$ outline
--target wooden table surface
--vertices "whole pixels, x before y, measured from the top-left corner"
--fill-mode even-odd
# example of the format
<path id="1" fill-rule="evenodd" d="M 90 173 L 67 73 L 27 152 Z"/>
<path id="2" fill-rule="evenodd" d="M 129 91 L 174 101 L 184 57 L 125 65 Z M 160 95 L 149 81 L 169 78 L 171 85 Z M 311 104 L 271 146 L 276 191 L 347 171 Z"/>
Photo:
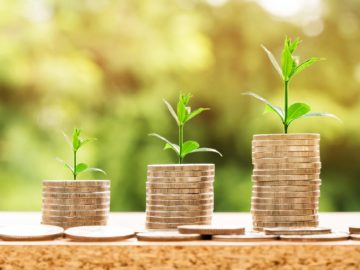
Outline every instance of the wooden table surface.
<path id="1" fill-rule="evenodd" d="M 248 242 L 244 243 L 232 242 L 217 242 L 209 240 L 186 242 L 142 242 L 132 239 L 126 241 L 95 243 L 81 243 L 62 239 L 51 241 L 25 242 L 12 242 L 0 241 L 0 269 L 124 269 L 246 269 L 360 269 L 360 241 L 349 241 L 313 243 L 273 241 L 269 242 Z M 320 213 L 320 226 L 329 227 L 336 231 L 348 231 L 349 225 L 360 225 L 360 213 Z M 144 230 L 145 213 L 112 213 L 108 224 L 132 228 L 138 231 Z M 16 224 L 39 224 L 41 217 L 41 213 L 7 212 L 0 212 L 0 226 Z M 251 228 L 251 217 L 249 213 L 215 213 L 213 224 L 239 224 L 247 228 Z"/>

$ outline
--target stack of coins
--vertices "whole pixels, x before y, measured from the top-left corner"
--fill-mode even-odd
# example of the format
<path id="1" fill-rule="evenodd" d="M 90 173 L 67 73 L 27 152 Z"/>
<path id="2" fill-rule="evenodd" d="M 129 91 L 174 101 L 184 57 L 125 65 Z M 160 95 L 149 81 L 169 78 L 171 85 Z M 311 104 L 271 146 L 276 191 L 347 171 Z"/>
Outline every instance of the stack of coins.
<path id="1" fill-rule="evenodd" d="M 252 159 L 254 167 L 252 178 L 253 183 L 251 208 L 254 229 L 260 231 L 265 227 L 314 227 L 318 225 L 318 206 L 320 194 L 320 171 L 321 167 L 320 156 L 320 134 L 270 134 L 268 135 L 254 135 L 252 143 Z"/>
<path id="2" fill-rule="evenodd" d="M 167 165 L 148 165 L 146 188 L 146 229 L 175 229 L 181 225 L 189 225 L 196 224 L 207 225 L 211 223 L 212 217 L 214 200 L 213 187 L 215 171 L 214 164 L 171 164 Z"/>
<path id="3" fill-rule="evenodd" d="M 110 180 L 47 180 L 43 182 L 43 186 L 42 217 L 42 224 L 54 225 L 66 228 L 78 226 L 103 225 L 107 224 L 110 207 Z"/>

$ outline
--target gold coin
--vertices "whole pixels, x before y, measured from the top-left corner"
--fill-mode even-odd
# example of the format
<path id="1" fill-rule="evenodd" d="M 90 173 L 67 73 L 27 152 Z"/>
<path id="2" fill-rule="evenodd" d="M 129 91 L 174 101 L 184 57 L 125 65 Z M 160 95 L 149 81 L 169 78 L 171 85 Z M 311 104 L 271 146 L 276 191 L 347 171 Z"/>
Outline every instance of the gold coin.
<path id="1" fill-rule="evenodd" d="M 171 231 L 158 231 L 154 232 L 146 232 L 138 233 L 136 238 L 140 241 L 159 241 L 163 242 L 172 241 L 192 241 L 201 240 L 201 236 L 198 234 L 181 234 L 177 232 Z"/>
<path id="2" fill-rule="evenodd" d="M 212 203 L 197 205 L 178 205 L 170 206 L 162 205 L 146 204 L 146 211 L 192 211 L 209 210 L 213 211 L 213 202 L 210 202 Z"/>
<path id="3" fill-rule="evenodd" d="M 289 134 L 257 134 L 253 136 L 253 140 L 314 140 L 312 139 L 320 140 L 320 134 L 314 133 L 301 133 L 295 134 L 297 133 L 293 133 Z"/>
<path id="4" fill-rule="evenodd" d="M 160 183 L 148 182 L 146 183 L 146 187 L 151 188 L 167 188 L 165 189 L 174 188 L 188 189 L 197 188 L 205 188 L 212 187 L 214 182 L 212 181 L 202 181 L 204 182 L 190 183 Z"/>
<path id="5" fill-rule="evenodd" d="M 158 171 L 152 172 L 154 171 L 148 171 L 147 174 L 148 177 L 190 177 L 209 176 L 213 176 L 215 175 L 215 171 L 213 170 L 210 170 L 206 171 L 168 171 L 166 172 L 162 171 Z"/>
<path id="6" fill-rule="evenodd" d="M 212 215 L 213 211 L 212 209 L 205 209 L 207 210 L 193 211 L 146 211 L 147 216 L 162 217 L 188 217 L 207 216 Z"/>
<path id="7" fill-rule="evenodd" d="M 285 198 L 287 197 L 281 198 L 266 198 L 252 197 L 252 202 L 257 203 L 279 204 L 284 203 L 284 204 L 301 203 L 309 203 L 309 204 L 313 203 L 318 203 L 319 199 L 318 197 L 314 197 L 298 198 Z"/>
<path id="8" fill-rule="evenodd" d="M 151 194 L 147 194 L 147 198 L 151 200 L 194 200 L 209 199 L 213 199 L 214 197 L 213 191 L 208 193 L 194 194 Z"/>
<path id="9" fill-rule="evenodd" d="M 276 228 L 264 228 L 264 230 L 265 234 L 276 235 L 308 235 L 323 234 L 327 234 L 331 233 L 331 229 L 330 228 L 316 227 L 300 227 L 296 228 L 290 227 L 278 227 Z"/>
<path id="10" fill-rule="evenodd" d="M 146 192 L 149 194 L 197 194 L 213 192 L 213 187 L 209 187 L 207 188 L 203 188 L 197 189 L 199 188 L 183 189 L 178 188 L 176 189 L 165 189 L 167 188 L 159 189 L 151 188 L 146 188 Z"/>
<path id="11" fill-rule="evenodd" d="M 147 182 L 150 183 L 194 183 L 203 182 L 214 181 L 214 176 L 208 176 L 182 177 L 149 177 L 149 175 L 147 178 Z"/>
<path id="12" fill-rule="evenodd" d="M 110 180 L 44 180 L 43 182 L 43 186 L 50 187 L 83 187 L 98 186 L 102 186 L 102 187 L 106 186 L 110 186 Z"/>
<path id="13" fill-rule="evenodd" d="M 118 241 L 127 239 L 131 238 L 135 236 L 135 232 L 133 230 L 126 228 L 107 226 L 83 226 L 67 229 L 64 233 L 66 238 L 77 241 L 82 241 L 87 242 L 85 241 L 99 242 L 114 241 Z"/>
<path id="14" fill-rule="evenodd" d="M 280 240 L 288 241 L 301 242 L 314 242 L 333 241 L 344 241 L 349 239 L 349 235 L 346 233 L 325 233 L 327 234 L 309 235 L 284 235 L 280 236 Z"/>
<path id="15" fill-rule="evenodd" d="M 166 222 L 168 223 L 154 222 L 146 222 L 146 228 L 149 229 L 163 229 L 172 230 L 177 229 L 178 226 L 185 225 L 184 223 L 172 223 Z M 203 225 L 209 224 L 212 222 L 206 221 L 203 221 L 199 222 L 193 222 L 190 224 L 194 224 Z"/>
<path id="16" fill-rule="evenodd" d="M 110 207 L 110 203 L 108 202 L 109 203 L 100 204 L 80 205 L 71 205 L 53 204 L 43 203 L 42 208 L 44 210 L 51 210 L 70 211 L 76 211 L 95 210 L 100 210 L 109 209 Z"/>
<path id="17" fill-rule="evenodd" d="M 57 204 L 68 205 L 72 204 L 76 205 L 76 204 L 80 205 L 97 204 L 102 204 L 111 202 L 109 197 L 104 197 L 102 198 L 84 198 L 64 199 L 59 199 L 47 198 L 43 198 L 43 204 Z"/>
<path id="18" fill-rule="evenodd" d="M 287 152 L 281 151 L 273 152 L 275 151 L 270 151 L 266 152 L 254 152 L 252 153 L 252 157 L 256 159 L 267 158 L 285 158 L 292 157 L 316 157 L 320 158 L 320 151 L 291 151 Z"/>
<path id="19" fill-rule="evenodd" d="M 254 185 L 252 188 L 253 191 L 258 192 L 305 192 L 320 191 L 320 185 L 314 185 L 294 186 L 290 186 L 292 185 L 286 186 L 282 186 Z"/>
<path id="20" fill-rule="evenodd" d="M 245 232 L 245 228 L 241 226 L 226 226 L 206 225 L 183 225 L 178 227 L 178 231 L 183 234 L 194 234 L 192 233 L 203 235 L 239 235 L 239 234 L 243 235 Z"/>
<path id="21" fill-rule="evenodd" d="M 318 174 L 314 174 L 294 175 L 260 175 L 254 174 L 252 175 L 252 179 L 258 181 L 290 181 L 294 180 L 295 181 L 301 181 L 308 180 L 306 181 L 315 180 L 319 180 L 320 176 L 319 172 Z"/>
<path id="22" fill-rule="evenodd" d="M 148 171 L 200 171 L 213 170 L 215 169 L 215 165 L 213 164 L 163 164 L 159 165 L 148 165 Z"/>
<path id="23" fill-rule="evenodd" d="M 256 242 L 273 241 L 278 239 L 278 236 L 265 235 L 264 233 L 254 232 L 246 232 L 246 234 L 242 235 L 214 235 L 212 238 L 213 241 L 233 242 Z"/>
<path id="24" fill-rule="evenodd" d="M 252 195 L 253 197 L 264 198 L 316 198 L 320 197 L 320 193 L 319 191 L 309 192 L 262 192 L 252 191 Z"/>
<path id="25" fill-rule="evenodd" d="M 108 219 L 108 215 L 98 216 L 50 216 L 42 214 L 42 220 L 46 222 L 47 221 L 53 222 L 51 221 L 60 222 L 69 222 L 88 221 L 99 221 L 106 220 Z"/>
<path id="26" fill-rule="evenodd" d="M 253 214 L 252 217 L 253 221 L 256 222 L 286 222 L 311 221 L 318 221 L 318 215 L 314 215 L 296 216 L 273 216 L 257 215 Z"/>
<path id="27" fill-rule="evenodd" d="M 155 200 L 147 199 L 146 202 L 147 204 L 154 205 L 173 206 L 184 205 L 182 206 L 189 205 L 206 205 L 211 204 L 213 203 L 213 199 L 194 200 Z"/>
<path id="28" fill-rule="evenodd" d="M 82 193 L 101 192 L 109 192 L 110 190 L 110 186 L 100 186 L 80 187 L 52 187 L 44 186 L 42 191 L 48 193 Z"/>
<path id="29" fill-rule="evenodd" d="M 308 163 L 319 162 L 321 161 L 320 157 L 282 157 L 278 158 L 254 158 L 252 159 L 252 163 L 255 164 L 255 163 L 259 165 L 262 164 L 269 164 L 288 163 Z"/>
<path id="30" fill-rule="evenodd" d="M 269 146 L 253 146 L 252 148 L 252 152 L 254 153 L 273 152 L 318 152 L 320 151 L 320 147 L 319 145 L 315 146 L 301 146 L 275 145 L 271 145 Z"/>
<path id="31" fill-rule="evenodd" d="M 288 210 L 265 210 L 251 209 L 251 213 L 254 215 L 259 216 L 265 215 L 263 216 L 294 216 L 301 215 L 299 216 L 308 215 L 313 215 L 318 213 L 317 209 L 308 209 Z"/>
<path id="32" fill-rule="evenodd" d="M 46 221 L 42 221 L 41 224 L 59 226 L 66 229 L 66 228 L 82 226 L 88 226 L 103 225 L 107 225 L 107 220 L 103 220 L 101 221 L 88 221 L 70 222 L 59 222 L 51 221 L 53 222 Z"/>
<path id="33" fill-rule="evenodd" d="M 269 146 L 273 145 L 292 146 L 314 146 L 319 145 L 320 141 L 319 139 L 313 139 L 311 140 L 253 140 L 252 142 L 252 146 Z"/>
<path id="34" fill-rule="evenodd" d="M 351 234 L 350 237 L 351 240 L 354 240 L 359 241 L 360 239 L 360 234 Z"/>
<path id="35" fill-rule="evenodd" d="M 262 170 L 258 169 L 254 169 L 253 172 L 254 175 L 297 175 L 301 175 L 318 174 L 320 173 L 320 169 L 309 169 L 302 168 L 304 169 L 280 169 L 276 170 L 264 169 Z"/>
<path id="36" fill-rule="evenodd" d="M 101 210 L 93 210 L 79 211 L 67 210 L 69 211 L 63 210 L 47 210 L 43 209 L 42 212 L 43 215 L 48 216 L 64 216 L 73 217 L 96 216 L 107 216 L 109 213 L 109 209 Z"/>
<path id="37" fill-rule="evenodd" d="M 308 203 L 296 203 L 286 204 L 260 203 L 256 203 L 252 202 L 251 204 L 251 208 L 254 210 L 302 210 L 306 209 L 311 210 L 318 210 L 318 202 Z"/>
<path id="38" fill-rule="evenodd" d="M 171 223 L 175 223 L 190 224 L 193 222 L 200 222 L 202 221 L 207 222 L 211 222 L 212 216 L 210 215 L 206 216 L 190 217 L 162 217 L 148 216 L 147 214 L 146 219 L 146 221 L 149 222 L 163 222 L 167 223 L 167 222 Z"/>
<path id="39" fill-rule="evenodd" d="M 282 222 L 267 222 L 253 221 L 253 226 L 258 228 L 277 227 L 314 227 L 318 226 L 318 221 L 300 221 Z"/>
<path id="40" fill-rule="evenodd" d="M 5 226 L 0 228 L 0 239 L 7 241 L 35 241 L 52 240 L 57 238 L 62 237 L 64 230 L 60 227 L 48 225 L 14 225 L 9 226 Z"/>
<path id="41" fill-rule="evenodd" d="M 110 192 L 108 191 L 104 192 L 100 192 L 80 193 L 76 193 L 72 192 L 72 193 L 47 192 L 43 192 L 42 194 L 43 198 L 47 198 L 62 199 L 89 198 L 93 199 L 94 198 L 102 198 L 104 197 L 109 198 L 110 196 Z"/>
<path id="42" fill-rule="evenodd" d="M 313 187 L 317 187 L 321 185 L 321 180 L 316 180 L 292 181 L 294 180 L 288 181 L 262 181 L 264 182 L 258 181 L 253 181 L 255 180 L 251 181 L 256 185 L 261 186 L 273 187 L 290 186 L 298 187 L 305 186 Z"/>
<path id="43" fill-rule="evenodd" d="M 254 169 L 267 169 L 271 170 L 288 169 L 312 169 L 321 168 L 321 163 L 319 162 L 317 163 L 288 163 L 268 164 L 254 164 Z"/>
<path id="44" fill-rule="evenodd" d="M 360 234 L 360 226 L 350 226 L 349 228 L 349 232 L 352 234 Z"/>

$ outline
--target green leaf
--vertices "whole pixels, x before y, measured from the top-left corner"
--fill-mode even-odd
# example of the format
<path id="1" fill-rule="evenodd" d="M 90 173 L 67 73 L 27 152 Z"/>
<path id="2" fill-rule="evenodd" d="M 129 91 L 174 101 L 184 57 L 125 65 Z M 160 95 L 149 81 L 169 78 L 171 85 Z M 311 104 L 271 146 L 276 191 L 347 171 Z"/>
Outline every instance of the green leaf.
<path id="1" fill-rule="evenodd" d="M 183 158 L 188 154 L 196 149 L 200 148 L 199 147 L 199 143 L 198 143 L 195 141 L 187 141 L 182 144 L 182 148 L 181 157 Z"/>
<path id="2" fill-rule="evenodd" d="M 168 103 L 164 98 L 163 100 L 168 109 L 170 113 L 173 117 L 179 126 L 179 120 L 177 115 L 170 103 Z"/>
<path id="3" fill-rule="evenodd" d="M 73 133 L 72 138 L 72 142 L 73 150 L 76 151 L 79 149 L 81 144 L 80 139 L 81 130 L 76 128 L 75 127 Z"/>
<path id="4" fill-rule="evenodd" d="M 283 76 L 282 71 L 280 66 L 273 55 L 265 46 L 261 45 L 261 46 L 266 53 L 270 61 L 275 69 L 278 73 L 283 80 Z"/>
<path id="5" fill-rule="evenodd" d="M 191 120 L 193 118 L 203 112 L 203 111 L 210 110 L 209 108 L 199 108 L 189 114 L 186 120 L 187 121 Z"/>
<path id="6" fill-rule="evenodd" d="M 320 116 L 325 117 L 330 117 L 335 119 L 339 121 L 340 122 L 342 122 L 342 120 L 334 114 L 323 112 L 315 112 L 311 113 L 308 113 L 300 117 L 300 118 L 311 117 L 316 117 Z"/>
<path id="7" fill-rule="evenodd" d="M 201 148 L 196 149 L 189 153 L 204 152 L 213 152 L 219 154 L 222 158 L 222 154 L 218 151 L 217 150 L 212 148 L 203 147 Z"/>
<path id="8" fill-rule="evenodd" d="M 281 119 L 283 123 L 284 121 L 284 114 L 283 110 L 279 107 L 275 105 L 274 105 L 262 97 L 252 92 L 246 92 L 242 94 L 252 96 L 259 100 L 263 102 L 272 109 L 271 111 L 275 112 Z"/>
<path id="9" fill-rule="evenodd" d="M 77 163 L 75 170 L 75 174 L 77 175 L 82 172 L 86 170 L 88 167 L 88 165 L 84 163 L 79 163 L 78 165 Z"/>
<path id="10" fill-rule="evenodd" d="M 291 54 L 293 53 L 301 42 L 301 41 L 298 36 L 293 42 L 289 39 L 288 40 L 288 47 Z"/>
<path id="11" fill-rule="evenodd" d="M 179 125 L 183 125 L 185 123 L 187 116 L 187 112 L 186 107 L 188 99 L 186 96 L 182 95 L 180 95 L 179 101 L 177 107 L 177 115 L 179 123 Z"/>
<path id="12" fill-rule="evenodd" d="M 98 172 L 102 173 L 106 175 L 106 172 L 104 170 L 97 168 L 88 168 L 86 169 L 82 172 L 87 172 L 91 171 Z"/>
<path id="13" fill-rule="evenodd" d="M 59 158 L 57 158 L 55 159 L 61 163 L 63 163 L 65 167 L 69 169 L 72 173 L 74 173 L 74 169 L 73 166 L 72 166 L 63 160 Z"/>
<path id="14" fill-rule="evenodd" d="M 301 72 L 315 63 L 319 61 L 324 60 L 323 58 L 322 58 L 313 57 L 305 61 L 299 65 L 298 65 L 294 71 L 294 75 L 295 75 Z"/>
<path id="15" fill-rule="evenodd" d="M 282 57 L 281 61 L 282 65 L 282 72 L 284 81 L 289 81 L 291 75 L 293 70 L 294 65 L 293 64 L 294 60 L 293 60 L 291 52 L 289 46 L 291 46 L 291 42 L 287 37 L 285 40 L 284 47 L 282 53 Z"/>
<path id="16" fill-rule="evenodd" d="M 90 142 L 98 140 L 95 138 L 85 138 L 87 139 L 80 140 L 80 147 L 79 148 L 86 144 Z"/>
<path id="17" fill-rule="evenodd" d="M 288 113 L 286 122 L 288 125 L 293 121 L 306 114 L 311 110 L 310 106 L 304 103 L 293 103 L 288 109 Z"/>
<path id="18" fill-rule="evenodd" d="M 150 135 L 149 133 L 149 136 L 153 136 L 158 138 L 166 143 L 165 147 L 164 148 L 164 149 L 168 149 L 167 143 L 169 145 L 171 149 L 172 149 L 176 152 L 179 157 L 180 155 L 180 149 L 178 145 L 170 142 L 170 141 L 160 135 L 155 133 L 151 133 Z"/>

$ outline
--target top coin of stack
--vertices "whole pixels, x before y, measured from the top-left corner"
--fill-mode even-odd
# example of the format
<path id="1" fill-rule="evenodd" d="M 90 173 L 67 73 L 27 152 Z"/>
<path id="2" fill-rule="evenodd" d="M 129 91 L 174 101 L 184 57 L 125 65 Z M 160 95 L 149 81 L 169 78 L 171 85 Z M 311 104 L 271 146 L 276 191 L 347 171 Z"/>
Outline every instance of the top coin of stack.
<path id="1" fill-rule="evenodd" d="M 101 225 L 106 225 L 108 217 L 110 205 L 110 180 L 47 180 L 43 182 L 43 189 L 42 224 L 55 225 L 65 228 L 78 226 Z"/>
<path id="2" fill-rule="evenodd" d="M 212 218 L 214 198 L 213 191 L 215 168 L 214 164 L 171 164 L 167 165 L 148 165 L 146 188 L 146 227 L 149 229 L 176 229 L 177 226 L 189 224 L 210 224 Z"/>
<path id="3" fill-rule="evenodd" d="M 253 219 L 253 225 L 255 230 L 261 230 L 265 227 L 313 227 L 318 225 L 318 206 L 320 194 L 320 187 L 321 183 L 320 176 L 321 163 L 320 158 L 320 134 L 270 134 L 268 135 L 254 135 L 252 146 L 252 159 L 254 167 L 252 178 L 253 181 L 251 210 Z"/>

